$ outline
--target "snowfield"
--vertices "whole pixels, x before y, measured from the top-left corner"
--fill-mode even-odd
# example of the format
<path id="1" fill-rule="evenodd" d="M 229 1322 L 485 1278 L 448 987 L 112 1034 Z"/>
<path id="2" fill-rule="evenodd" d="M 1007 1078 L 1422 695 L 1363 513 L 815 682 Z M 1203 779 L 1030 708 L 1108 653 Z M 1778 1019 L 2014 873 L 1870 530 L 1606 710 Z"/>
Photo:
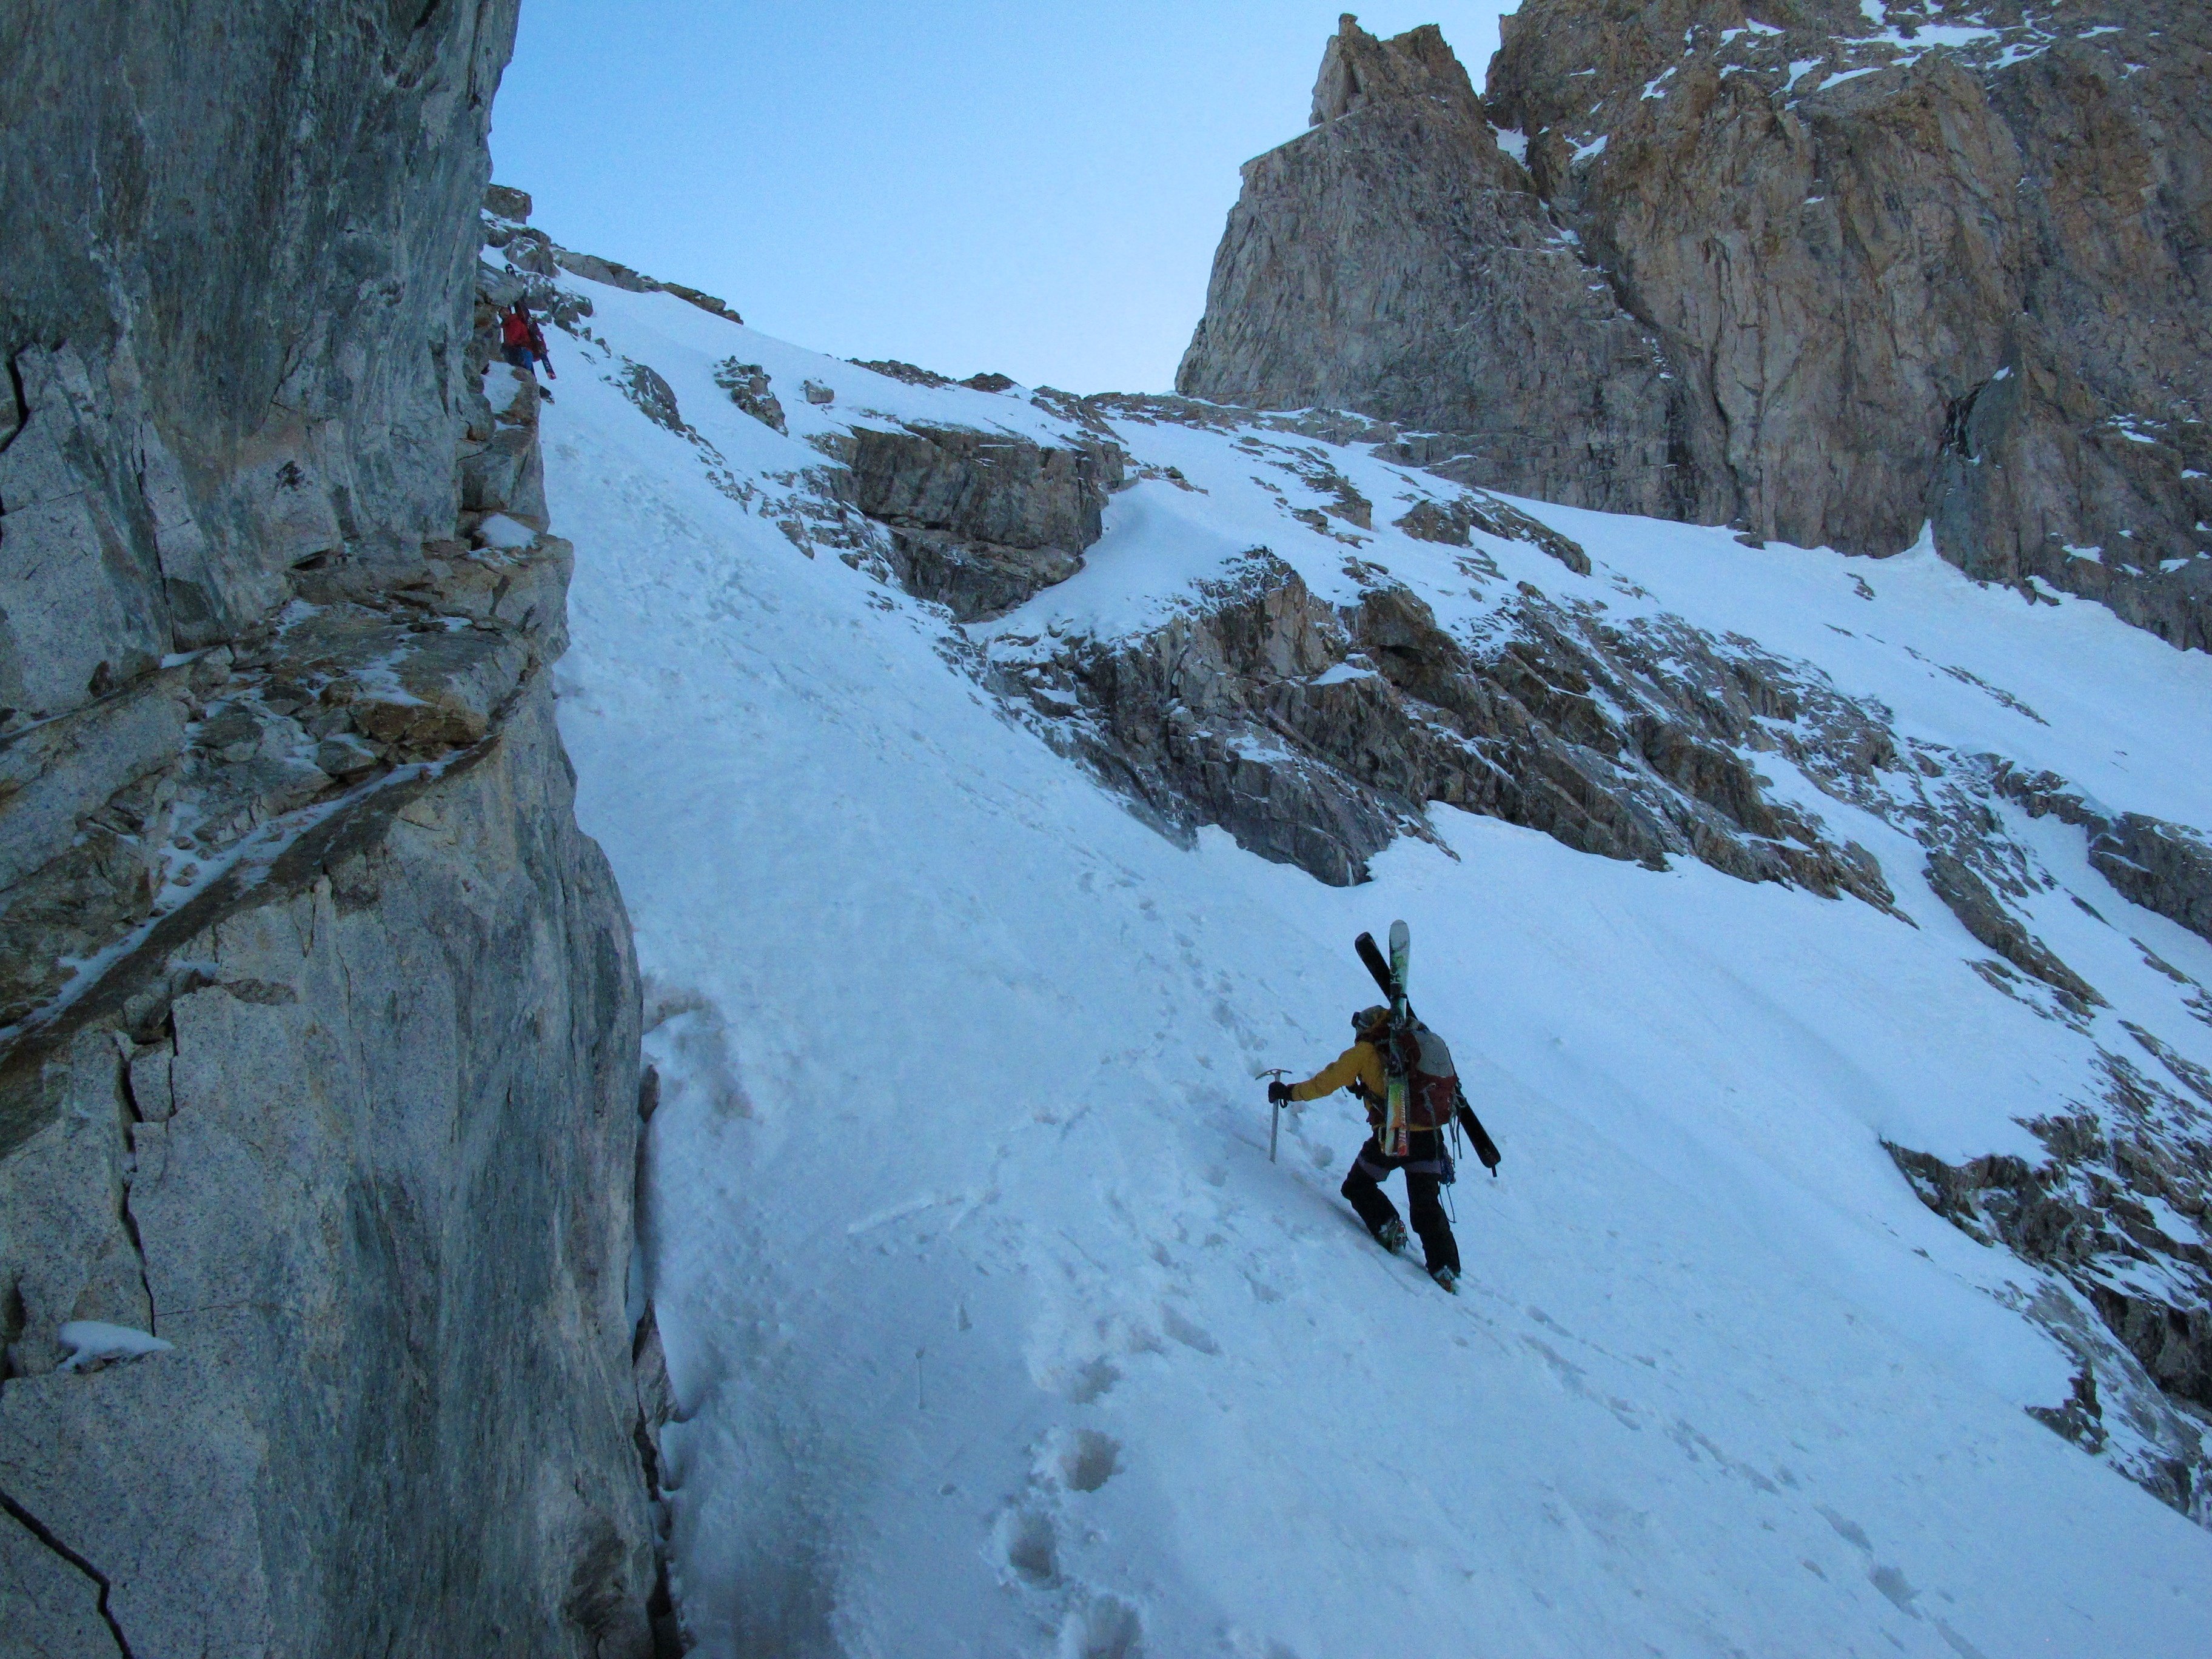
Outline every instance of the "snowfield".
<path id="1" fill-rule="evenodd" d="M 1773 765 L 1774 787 L 1875 854 L 1911 920 L 1680 861 L 1662 873 L 1577 853 L 1534 831 L 1437 807 L 1435 844 L 1401 838 L 1349 890 L 1245 854 L 1218 830 L 1181 848 L 1000 706 L 975 671 L 1054 638 L 1149 626 L 1248 549 L 1267 544 L 1328 599 L 1352 596 L 1344 545 L 1285 515 L 1322 498 L 1225 432 L 1116 420 L 1146 478 L 1115 495 L 1085 570 L 997 622 L 965 627 L 778 528 L 822 432 L 907 417 L 1064 435 L 1025 396 L 908 386 L 735 326 L 673 298 L 581 283 L 602 347 L 555 339 L 562 377 L 542 423 L 554 525 L 578 550 L 559 704 L 585 827 L 609 852 L 635 926 L 662 1103 L 651 1122 L 644 1262 L 681 1410 L 664 1435 L 678 1605 L 704 1655 L 1356 1659 L 1360 1656 L 2203 1656 L 2212 1636 L 2212 1537 L 2027 1414 L 2067 1399 L 2073 1361 L 2019 1311 L 2043 1281 L 1929 1212 L 1882 1147 L 1886 1139 L 1952 1159 L 2040 1149 L 2019 1122 L 2094 1091 L 2091 1044 L 1977 975 L 1980 949 L 1922 881 L 1920 848 Z M 1521 584 L 1748 637 L 1888 705 L 1900 732 L 2056 771 L 2113 807 L 2212 825 L 2212 667 L 2075 600 L 2041 605 L 1970 583 L 1927 549 L 1883 562 L 1735 542 L 1728 532 L 1517 502 L 1589 550 L 1586 579 L 1526 544 L 1480 541 L 1499 579 L 1471 581 L 1453 550 L 1378 528 L 1359 550 L 1470 634 Z M 1274 1164 L 1260 1068 L 1319 1069 L 1373 994 L 1351 941 L 1410 921 L 1413 1002 L 1449 1041 L 1505 1161 L 1494 1181 L 1469 1159 L 1453 1194 L 1468 1279 L 1456 1300 L 1370 1243 L 1335 1189 L 1364 1132 L 1344 1096 L 1285 1113 Z M 2212 945 L 2100 885 L 2075 829 L 2023 816 L 2016 828 L 2100 914 L 2045 894 L 2036 931 L 2061 957 L 2177 1052 L 2212 1066 L 2212 1031 L 2130 940 L 2207 981 Z M 1426 482 L 1360 450 L 1261 434 L 1320 452 L 1391 520 Z M 763 364 L 792 424 L 781 436 L 717 390 L 716 362 Z M 617 385 L 628 358 L 664 376 L 702 444 L 649 421 Z"/>

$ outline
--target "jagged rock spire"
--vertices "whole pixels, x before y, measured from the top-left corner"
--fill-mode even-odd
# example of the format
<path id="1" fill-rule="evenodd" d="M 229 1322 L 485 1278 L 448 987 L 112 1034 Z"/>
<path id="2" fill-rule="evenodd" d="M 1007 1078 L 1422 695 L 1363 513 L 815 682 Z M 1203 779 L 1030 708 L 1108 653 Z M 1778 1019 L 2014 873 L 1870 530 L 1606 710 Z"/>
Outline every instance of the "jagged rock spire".
<path id="1" fill-rule="evenodd" d="M 1371 104 L 1437 98 L 1479 120 L 1480 106 L 1466 72 L 1437 26 L 1425 24 L 1386 41 L 1362 29 L 1355 15 L 1342 14 L 1338 33 L 1328 40 L 1315 89 L 1309 125 L 1317 126 Z"/>
<path id="2" fill-rule="evenodd" d="M 1352 408 L 1434 434 L 1424 450 L 1461 479 L 1580 506 L 1698 518 L 1728 514 L 1679 495 L 1696 474 L 1675 465 L 1674 392 L 1687 382 L 1670 374 L 1661 349 L 1548 215 L 1527 173 L 1499 144 L 1465 70 L 1433 25 L 1379 41 L 1347 14 L 1325 49 L 1310 130 L 1245 166 L 1243 188 L 1216 254 L 1206 312 L 1177 374 L 1178 391 L 1212 400 L 1267 408 Z"/>

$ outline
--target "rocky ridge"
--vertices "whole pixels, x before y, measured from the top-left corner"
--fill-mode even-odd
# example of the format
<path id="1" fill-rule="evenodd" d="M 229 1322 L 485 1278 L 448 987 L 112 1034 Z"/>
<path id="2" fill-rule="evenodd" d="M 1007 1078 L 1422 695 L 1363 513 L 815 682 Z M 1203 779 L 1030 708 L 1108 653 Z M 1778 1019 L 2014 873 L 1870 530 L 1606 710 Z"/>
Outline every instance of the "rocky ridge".
<path id="1" fill-rule="evenodd" d="M 568 546 L 547 531 L 534 385 L 501 367 L 485 382 L 491 301 L 472 279 L 489 106 L 514 27 L 512 3 L 469 11 L 256 6 L 180 27 L 178 60 L 121 7 L 85 6 L 37 21 L 0 69 L 7 196 L 27 232 L 0 252 L 0 351 L 12 368 L 0 468 L 0 1652 L 295 1653 L 465 1648 L 595 1655 L 649 1653 L 656 1561 L 647 1479 L 658 1344 L 628 1288 L 639 1105 L 637 981 L 623 906 L 599 849 L 575 830 L 546 668 L 564 647 Z M 128 119 L 105 120 L 117 63 L 136 91 Z"/>
<path id="2" fill-rule="evenodd" d="M 1481 101 L 1432 28 L 1378 42 L 1347 18 L 1323 61 L 1310 132 L 1248 165 L 1178 389 L 1231 404 L 1349 405 L 1421 430 L 1428 458 L 1462 480 L 1564 501 L 1739 526 L 1747 536 L 1883 556 L 1912 544 L 1928 523 L 1942 554 L 1977 578 L 2091 597 L 2179 647 L 2212 647 L 2212 495 L 2203 227 L 2212 137 L 2197 97 L 2210 45 L 2199 9 L 2183 5 L 1852 4 L 1842 0 L 1677 0 L 1629 13 L 1589 0 L 1534 0 L 1510 17 Z"/>

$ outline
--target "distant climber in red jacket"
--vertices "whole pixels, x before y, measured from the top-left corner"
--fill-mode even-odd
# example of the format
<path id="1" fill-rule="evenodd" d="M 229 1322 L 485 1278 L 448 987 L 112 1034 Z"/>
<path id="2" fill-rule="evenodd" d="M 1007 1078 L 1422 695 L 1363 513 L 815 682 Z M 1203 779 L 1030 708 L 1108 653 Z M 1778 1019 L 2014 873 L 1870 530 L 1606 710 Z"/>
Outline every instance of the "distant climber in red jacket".
<path id="1" fill-rule="evenodd" d="M 549 379 L 558 378 L 552 367 L 541 325 L 529 314 L 526 302 L 517 301 L 501 319 L 501 356 L 514 368 L 532 374 L 534 380 L 536 363 L 543 362 Z M 541 386 L 539 394 L 550 402 L 553 394 Z"/>

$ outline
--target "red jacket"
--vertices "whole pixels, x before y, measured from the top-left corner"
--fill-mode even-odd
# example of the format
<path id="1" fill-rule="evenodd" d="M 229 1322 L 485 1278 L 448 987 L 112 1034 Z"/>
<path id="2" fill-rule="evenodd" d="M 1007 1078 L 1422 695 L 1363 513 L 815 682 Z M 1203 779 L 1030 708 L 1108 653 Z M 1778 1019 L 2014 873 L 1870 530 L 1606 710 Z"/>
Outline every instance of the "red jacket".
<path id="1" fill-rule="evenodd" d="M 501 322 L 501 340 L 504 346 L 529 345 L 532 329 L 530 322 L 511 311 L 503 316 Z"/>

